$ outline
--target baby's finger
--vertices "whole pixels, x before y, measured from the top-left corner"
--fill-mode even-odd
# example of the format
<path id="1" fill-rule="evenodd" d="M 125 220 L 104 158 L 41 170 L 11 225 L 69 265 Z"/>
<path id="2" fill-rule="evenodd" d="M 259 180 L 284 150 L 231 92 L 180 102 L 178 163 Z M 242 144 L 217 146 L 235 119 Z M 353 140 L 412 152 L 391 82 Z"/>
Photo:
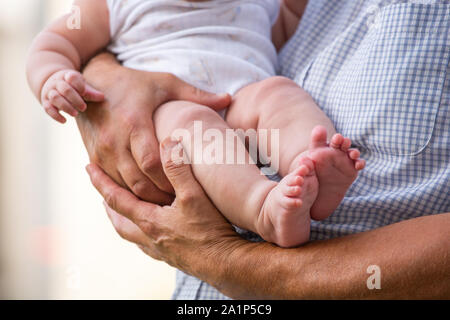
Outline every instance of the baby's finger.
<path id="1" fill-rule="evenodd" d="M 86 104 L 77 91 L 65 81 L 59 81 L 56 86 L 56 87 L 58 91 L 71 105 L 73 107 L 82 112 L 86 110 L 87 107 Z"/>
<path id="2" fill-rule="evenodd" d="M 70 71 L 65 74 L 64 79 L 67 83 L 71 86 L 81 95 L 84 93 L 85 87 L 85 81 L 83 77 L 79 72 L 75 71 Z"/>
<path id="3" fill-rule="evenodd" d="M 76 109 L 57 91 L 55 90 L 51 90 L 48 96 L 48 98 L 51 104 L 58 109 L 67 113 L 74 117 L 78 115 L 78 113 Z"/>
<path id="4" fill-rule="evenodd" d="M 55 120 L 63 124 L 66 122 L 66 119 L 60 114 L 58 109 L 53 106 L 49 101 L 47 101 L 43 103 L 44 110 L 45 110 L 47 114 Z"/>
<path id="5" fill-rule="evenodd" d="M 81 74 L 75 71 L 66 73 L 64 78 L 67 83 L 71 86 L 87 101 L 96 102 L 100 102 L 104 100 L 104 94 L 91 86 L 87 84 L 85 80 Z"/>

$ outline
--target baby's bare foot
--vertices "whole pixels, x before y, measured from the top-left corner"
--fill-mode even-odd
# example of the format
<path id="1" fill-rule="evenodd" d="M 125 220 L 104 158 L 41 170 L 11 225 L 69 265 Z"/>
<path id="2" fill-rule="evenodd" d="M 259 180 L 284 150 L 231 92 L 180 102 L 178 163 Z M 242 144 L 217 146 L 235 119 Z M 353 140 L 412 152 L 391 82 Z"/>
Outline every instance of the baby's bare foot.
<path id="1" fill-rule="evenodd" d="M 293 247 L 309 241 L 310 221 L 310 209 L 316 198 L 318 193 L 318 182 L 314 170 L 314 163 L 309 159 L 305 157 L 300 160 L 300 166 L 282 179 L 278 185 L 272 189 L 266 198 L 257 222 L 257 231 L 264 239 L 283 247 Z"/>
<path id="2" fill-rule="evenodd" d="M 338 206 L 344 197 L 348 189 L 356 178 L 359 170 L 363 169 L 366 161 L 359 159 L 360 153 L 357 149 L 349 149 L 351 145 L 351 140 L 339 134 L 335 134 L 328 145 L 327 140 L 327 133 L 324 127 L 319 126 L 313 129 L 310 147 L 308 153 L 308 157 L 314 162 L 315 170 L 319 184 L 319 188 L 318 195 L 310 210 L 311 218 L 315 220 L 322 220 L 328 217 Z"/>

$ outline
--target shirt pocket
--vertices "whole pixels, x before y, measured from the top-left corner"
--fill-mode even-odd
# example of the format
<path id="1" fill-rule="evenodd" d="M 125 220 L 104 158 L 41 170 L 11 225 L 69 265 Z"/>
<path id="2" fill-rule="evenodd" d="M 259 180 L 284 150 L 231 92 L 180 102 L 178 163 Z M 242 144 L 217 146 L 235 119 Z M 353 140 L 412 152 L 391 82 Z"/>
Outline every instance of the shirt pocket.
<path id="1" fill-rule="evenodd" d="M 391 5 L 381 8 L 368 24 L 367 32 L 358 47 L 342 66 L 331 85 L 329 97 L 324 104 L 326 108 L 332 106 L 335 110 L 333 119 L 337 129 L 352 138 L 356 146 L 377 153 L 397 156 L 416 155 L 425 149 L 432 136 L 448 69 L 450 52 L 449 23 L 450 6 L 446 4 L 433 4 L 403 3 Z"/>

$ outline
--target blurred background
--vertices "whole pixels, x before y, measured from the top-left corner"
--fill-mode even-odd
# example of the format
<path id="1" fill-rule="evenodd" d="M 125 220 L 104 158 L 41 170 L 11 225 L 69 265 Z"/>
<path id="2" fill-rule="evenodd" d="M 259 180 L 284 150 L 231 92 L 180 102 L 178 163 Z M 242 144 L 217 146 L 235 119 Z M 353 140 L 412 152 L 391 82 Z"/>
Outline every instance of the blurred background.
<path id="1" fill-rule="evenodd" d="M 144 255 L 136 246 L 121 239 L 115 232 L 102 207 L 102 200 L 90 183 L 83 167 L 89 162 L 74 120 L 70 118 L 67 124 L 61 125 L 47 117 L 27 87 L 24 66 L 28 48 L 33 37 L 51 20 L 62 13 L 70 11 L 72 0 L 1 0 L 0 5 L 0 208 L 0 298 L 7 299 L 168 299 L 173 291 L 175 279 L 175 270 Z"/>

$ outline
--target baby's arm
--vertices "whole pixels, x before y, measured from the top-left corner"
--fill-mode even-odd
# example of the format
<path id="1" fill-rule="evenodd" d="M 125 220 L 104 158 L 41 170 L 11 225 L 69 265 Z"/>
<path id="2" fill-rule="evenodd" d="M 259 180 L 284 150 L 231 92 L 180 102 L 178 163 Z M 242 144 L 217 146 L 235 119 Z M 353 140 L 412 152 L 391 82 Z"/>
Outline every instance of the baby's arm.
<path id="1" fill-rule="evenodd" d="M 75 117 L 78 112 L 86 110 L 86 104 L 84 100 L 93 101 L 100 101 L 104 99 L 103 94 L 86 84 L 83 77 L 79 72 L 83 65 L 100 50 L 106 47 L 110 40 L 108 7 L 105 0 L 75 0 L 74 4 L 81 9 L 81 24 L 80 29 L 68 29 L 67 24 L 70 14 L 61 17 L 49 25 L 34 39 L 27 62 L 27 76 L 29 85 L 35 95 L 42 104 L 49 115 L 59 122 L 64 123 L 66 119 L 58 112 L 63 111 Z"/>
<path id="2" fill-rule="evenodd" d="M 292 37 L 296 30 L 308 2 L 308 0 L 280 0 L 281 4 L 279 17 L 272 30 L 272 39 L 274 44 L 279 51 L 288 40 Z"/>

